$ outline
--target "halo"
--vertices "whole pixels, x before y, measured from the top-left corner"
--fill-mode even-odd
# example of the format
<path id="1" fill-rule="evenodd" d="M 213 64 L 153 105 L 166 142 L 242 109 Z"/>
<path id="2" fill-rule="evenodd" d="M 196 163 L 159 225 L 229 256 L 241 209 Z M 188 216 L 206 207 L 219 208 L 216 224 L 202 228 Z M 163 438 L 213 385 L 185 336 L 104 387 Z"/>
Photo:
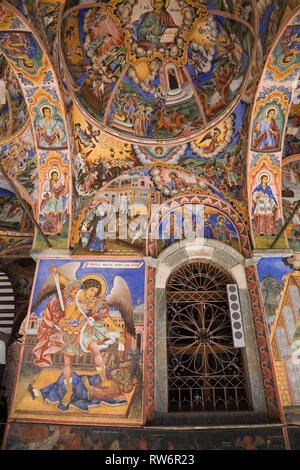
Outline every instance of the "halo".
<path id="1" fill-rule="evenodd" d="M 226 217 L 222 215 L 219 215 L 217 218 L 218 222 L 220 219 L 221 218 L 225 219 L 226 222 Z"/>
<path id="2" fill-rule="evenodd" d="M 163 147 L 159 146 L 158 145 L 155 149 L 155 153 L 157 154 L 157 150 L 160 150 L 162 155 L 164 151 Z"/>
<path id="3" fill-rule="evenodd" d="M 262 177 L 265 176 L 267 177 L 268 181 L 267 180 L 268 184 L 270 180 L 270 175 L 267 173 L 261 173 L 259 177 L 259 181 L 261 182 Z"/>
<path id="4" fill-rule="evenodd" d="M 58 173 L 60 179 L 61 175 L 61 174 L 60 170 L 56 169 L 58 168 L 54 168 L 50 170 L 48 174 L 48 175 L 51 180 L 52 176 L 53 171 L 54 172 Z"/>
<path id="5" fill-rule="evenodd" d="M 100 275 L 91 273 L 92 274 L 87 274 L 80 279 L 80 280 L 82 283 L 87 280 L 89 279 L 93 279 L 98 281 L 100 283 L 101 289 L 101 296 L 103 296 L 106 294 L 107 288 L 107 284 L 104 278 L 101 276 Z"/>
<path id="6" fill-rule="evenodd" d="M 41 115 L 44 116 L 43 111 L 44 108 L 47 108 L 51 110 L 51 116 L 53 113 L 53 111 L 50 105 L 44 105 L 46 104 L 42 105 L 39 109 Z"/>
<path id="7" fill-rule="evenodd" d="M 271 106 L 267 108 L 265 112 L 265 116 L 267 116 L 267 115 L 270 110 L 274 110 L 275 114 L 275 117 L 278 112 L 277 108 L 273 106 Z"/>
<path id="8" fill-rule="evenodd" d="M 171 177 L 171 175 L 176 175 L 174 176 L 178 177 L 178 173 L 176 171 L 173 171 L 169 172 L 168 176 Z"/>
<path id="9" fill-rule="evenodd" d="M 22 67 L 28 70 L 32 70 L 36 67 L 36 63 L 31 59 L 29 58 L 25 58 L 27 59 L 21 59 L 20 64 L 21 62 Z"/>
<path id="10" fill-rule="evenodd" d="M 171 0 L 164 0 L 164 8 L 167 9 L 169 5 L 170 1 Z M 154 9 L 154 0 L 150 0 L 151 5 Z"/>
<path id="11" fill-rule="evenodd" d="M 291 64 L 294 60 L 295 58 L 295 54 L 291 52 L 283 57 L 279 60 L 279 64 L 284 66 L 287 65 Z"/>

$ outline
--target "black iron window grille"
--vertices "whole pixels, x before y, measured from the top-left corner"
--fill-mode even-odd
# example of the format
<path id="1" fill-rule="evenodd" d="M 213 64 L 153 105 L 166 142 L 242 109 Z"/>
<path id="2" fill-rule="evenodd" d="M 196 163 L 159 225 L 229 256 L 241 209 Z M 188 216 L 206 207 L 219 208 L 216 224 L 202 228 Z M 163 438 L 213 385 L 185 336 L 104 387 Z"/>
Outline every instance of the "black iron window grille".
<path id="1" fill-rule="evenodd" d="M 200 261 L 187 263 L 173 272 L 168 281 L 166 290 L 167 300 L 167 342 L 168 364 L 168 406 L 169 412 L 228 411 L 242 411 L 250 409 L 248 394 L 248 388 L 241 350 L 234 348 L 232 334 L 226 286 L 233 283 L 232 279 L 229 274 L 212 264 Z"/>

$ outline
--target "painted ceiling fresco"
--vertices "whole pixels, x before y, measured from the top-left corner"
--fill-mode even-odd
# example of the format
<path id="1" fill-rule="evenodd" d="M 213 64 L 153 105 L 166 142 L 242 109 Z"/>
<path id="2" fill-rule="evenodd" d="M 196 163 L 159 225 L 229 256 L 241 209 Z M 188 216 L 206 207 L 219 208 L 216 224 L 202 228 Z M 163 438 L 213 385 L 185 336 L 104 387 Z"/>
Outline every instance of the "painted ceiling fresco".
<path id="1" fill-rule="evenodd" d="M 35 276 L 22 358 L 13 398 L 12 418 L 36 421 L 42 413 L 47 422 L 120 424 L 140 425 L 152 412 L 151 403 L 154 344 L 155 265 L 163 250 L 172 251 L 171 244 L 185 246 L 194 238 L 205 239 L 207 253 L 219 246 L 247 266 L 243 272 L 251 300 L 263 380 L 265 384 L 268 412 L 277 413 L 276 392 L 266 371 L 271 371 L 266 332 L 270 335 L 280 368 L 287 354 L 299 349 L 297 314 L 300 290 L 291 289 L 295 324 L 291 334 L 291 315 L 287 319 L 287 332 L 295 345 L 280 342 L 281 328 L 288 303 L 289 282 L 299 282 L 296 268 L 289 268 L 281 254 L 268 258 L 268 250 L 275 248 L 290 253 L 300 253 L 300 139 L 299 135 L 300 9 L 297 0 L 47 0 L 0 0 L 0 252 L 3 257 L 36 256 L 39 260 Z M 98 359 L 74 344 L 82 356 L 75 359 L 67 392 L 72 390 L 71 381 L 79 385 L 83 400 L 66 402 L 51 393 L 52 387 L 63 391 L 62 369 L 67 362 L 62 351 L 62 342 L 71 338 L 64 332 L 53 358 L 39 356 L 40 340 L 38 335 L 52 309 L 59 309 L 59 290 L 54 291 L 64 274 L 66 282 L 60 292 L 75 323 L 82 312 L 99 313 L 100 307 L 113 316 L 105 341 L 101 381 L 106 382 L 108 370 L 114 384 L 109 383 L 105 403 L 90 401 L 90 390 L 99 395 L 100 374 L 92 375 L 92 382 L 81 381 L 81 374 L 89 374 Z M 87 281 L 96 281 L 97 295 L 85 300 L 79 286 Z M 128 322 L 119 307 L 123 301 L 133 320 L 135 333 L 127 331 Z M 267 251 L 257 267 L 246 263 L 259 249 Z M 287 406 L 299 401 L 297 394 L 284 399 Z M 8 442 L 16 442 L 17 436 L 12 434 Z M 147 396 L 142 389 L 143 383 L 147 383 Z M 66 317 L 60 317 L 67 331 Z"/>
<path id="2" fill-rule="evenodd" d="M 217 2 L 206 5 L 183 0 L 160 1 L 154 0 L 148 4 L 138 0 L 134 2 L 120 1 L 100 3 L 93 8 L 74 9 L 64 14 L 61 36 L 63 55 L 69 74 L 69 80 L 78 104 L 88 113 L 89 117 L 111 134 L 133 142 L 154 143 L 159 140 L 176 143 L 178 139 L 189 140 L 204 128 L 213 128 L 212 136 L 206 137 L 206 148 L 215 144 L 215 140 L 222 139 L 222 129 L 215 127 L 223 118 L 226 111 L 236 106 L 247 84 L 254 52 L 256 15 L 250 4 L 246 5 L 241 16 L 238 8 L 216 14 L 222 5 Z"/>
<path id="3" fill-rule="evenodd" d="M 254 220 L 247 203 L 247 172 L 252 174 L 250 193 L 258 186 L 260 175 L 254 168 L 264 170 L 270 163 L 263 163 L 269 152 L 262 148 L 259 127 L 265 116 L 264 102 L 275 108 L 277 124 L 280 128 L 273 153 L 281 152 L 283 145 L 287 152 L 296 152 L 297 142 L 293 125 L 297 114 L 297 94 L 294 84 L 298 72 L 299 50 L 297 21 L 285 28 L 268 56 L 288 2 L 257 1 L 244 0 L 236 2 L 219 0 L 195 2 L 191 0 L 112 1 L 91 3 L 86 1 L 32 2 L 25 0 L 10 0 L 14 10 L 3 10 L 0 36 L 0 47 L 7 72 L 3 79 L 7 89 L 10 76 L 15 76 L 23 102 L 22 109 L 27 123 L 26 134 L 30 141 L 25 150 L 26 166 L 22 160 L 18 163 L 16 179 L 29 195 L 35 216 L 41 230 L 36 231 L 34 246 L 39 250 L 47 247 L 41 229 L 53 248 L 67 248 L 74 237 L 71 232 L 79 228 L 91 198 L 117 178 L 135 168 L 157 164 L 179 167 L 212 184 L 216 192 L 242 216 L 256 240 Z M 280 162 L 271 156 L 273 193 L 280 205 Z M 8 169 L 10 154 L 23 145 L 23 135 L 10 141 L 6 137 L 2 145 Z M 251 142 L 250 170 L 247 163 L 249 128 L 254 98 L 256 105 Z M 264 79 L 275 84 L 267 91 L 260 86 L 260 94 L 255 96 L 256 86 L 265 62 Z M 278 211 L 275 232 L 283 225 L 283 213 Z M 271 242 L 258 234 L 259 247 L 267 247 Z M 16 121 L 13 128 L 22 135 L 23 128 Z M 276 92 L 278 81 L 287 83 Z M 73 183 L 71 189 L 70 168 L 71 162 Z M 73 221 L 70 215 L 73 196 Z M 51 194 L 57 196 L 51 205 Z M 290 10 L 296 7 L 291 0 Z M 39 177 L 34 173 L 39 166 Z M 287 112 L 290 124 L 286 125 Z M 6 182 L 3 186 L 11 191 Z"/>

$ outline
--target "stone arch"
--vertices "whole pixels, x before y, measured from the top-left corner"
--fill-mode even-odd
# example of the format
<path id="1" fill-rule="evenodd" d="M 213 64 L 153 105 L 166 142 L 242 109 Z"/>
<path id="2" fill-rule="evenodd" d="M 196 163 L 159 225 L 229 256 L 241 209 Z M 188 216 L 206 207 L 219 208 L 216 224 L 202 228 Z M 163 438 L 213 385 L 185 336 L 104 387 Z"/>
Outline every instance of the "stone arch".
<path id="1" fill-rule="evenodd" d="M 53 237 L 52 247 L 67 249 L 69 245 L 71 218 L 71 173 L 70 150 L 70 140 L 63 100 L 55 70 L 44 46 L 40 40 L 36 31 L 26 18 L 15 8 L 3 0 L 1 8 L 0 33 L 4 39 L 9 39 L 11 34 L 20 34 L 31 48 L 30 57 L 25 53 L 12 48 L 5 48 L 5 42 L 0 42 L 0 50 L 14 71 L 17 77 L 28 107 L 35 144 L 37 151 L 37 162 L 39 173 L 43 169 L 47 172 L 51 171 L 51 162 L 55 157 L 55 164 L 61 172 L 67 195 L 66 213 L 67 217 L 63 237 Z M 38 140 L 38 123 L 42 120 L 41 109 L 46 106 L 50 108 L 60 127 L 61 134 L 57 141 L 45 146 Z M 39 179 L 39 202 L 34 216 L 42 223 L 40 216 L 42 199 L 42 193 L 44 182 Z M 37 232 L 36 230 L 34 244 L 36 249 L 41 249 L 45 247 L 43 241 L 37 241 Z"/>
<path id="2" fill-rule="evenodd" d="M 247 413 L 247 419 L 259 419 L 261 423 L 267 421 L 267 412 L 264 388 L 256 343 L 255 332 L 253 323 L 245 269 L 245 257 L 232 248 L 228 253 L 228 248 L 225 244 L 213 240 L 195 239 L 192 243 L 188 240 L 173 244 L 161 253 L 156 261 L 154 321 L 153 335 L 154 339 L 154 350 L 153 407 L 154 423 L 167 424 L 172 423 L 172 417 L 168 413 L 167 392 L 167 359 L 166 354 L 167 348 L 165 331 L 166 321 L 166 286 L 170 275 L 179 267 L 190 261 L 205 260 L 210 262 L 228 272 L 238 286 L 246 344 L 244 357 L 246 366 L 248 370 L 248 381 L 253 410 Z M 201 412 L 201 416 L 188 417 L 188 424 L 205 424 L 206 415 Z M 231 419 L 223 414 L 222 418 L 214 417 L 223 424 Z M 185 419 L 183 415 L 180 420 L 181 425 Z"/>
<path id="3" fill-rule="evenodd" d="M 155 257 L 157 256 L 157 239 L 156 235 L 161 219 L 162 213 L 166 211 L 166 207 L 169 207 L 169 210 L 188 204 L 197 204 L 220 211 L 220 213 L 226 215 L 236 229 L 239 239 L 241 252 L 246 258 L 251 256 L 251 250 L 250 243 L 246 226 L 242 218 L 232 207 L 223 200 L 215 196 L 200 194 L 188 194 L 181 196 L 177 196 L 164 202 L 152 215 L 148 227 L 148 231 L 146 239 L 146 254 Z M 207 241 L 210 243 L 211 240 Z"/>
<path id="4" fill-rule="evenodd" d="M 282 158 L 287 121 L 295 90 L 297 86 L 300 67 L 300 53 L 293 46 L 293 41 L 288 38 L 290 32 L 294 28 L 299 28 L 299 16 L 300 8 L 298 7 L 284 23 L 278 33 L 267 58 L 255 96 L 249 130 L 249 136 L 247 162 L 247 174 L 249 217 L 251 224 L 251 236 L 254 247 L 258 249 L 277 248 L 288 248 L 286 236 L 281 230 L 284 222 L 281 192 L 281 180 Z M 257 200 L 260 181 L 263 174 L 267 174 L 269 190 L 274 194 L 269 200 L 271 209 L 266 213 L 259 212 Z M 258 228 L 258 220 L 261 215 L 269 216 L 268 223 L 263 227 Z M 272 133 L 265 132 L 270 126 L 273 133 L 271 137 L 266 137 Z M 272 119 L 270 112 L 271 107 L 274 111 Z M 267 230 L 273 223 L 275 228 Z M 276 244 L 273 243 L 276 238 Z"/>

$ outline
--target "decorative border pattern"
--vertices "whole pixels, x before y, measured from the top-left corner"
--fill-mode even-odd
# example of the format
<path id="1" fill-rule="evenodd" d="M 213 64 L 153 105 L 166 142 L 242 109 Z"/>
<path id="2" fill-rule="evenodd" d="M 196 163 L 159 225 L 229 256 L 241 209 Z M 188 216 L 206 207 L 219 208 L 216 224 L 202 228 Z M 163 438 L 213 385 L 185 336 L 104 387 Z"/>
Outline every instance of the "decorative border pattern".
<path id="1" fill-rule="evenodd" d="M 162 207 L 169 204 L 170 208 L 180 205 L 187 204 L 203 204 L 203 205 L 214 209 L 218 209 L 226 215 L 227 215 L 230 220 L 236 229 L 239 237 L 241 252 L 245 258 L 249 258 L 251 255 L 251 248 L 247 229 L 245 223 L 236 211 L 231 206 L 220 199 L 219 198 L 205 195 L 195 194 L 188 194 L 179 197 L 175 197 L 164 202 L 154 214 L 149 223 L 148 228 L 148 234 L 146 244 L 146 252 L 147 256 L 157 257 L 157 245 L 156 234 L 163 214 Z"/>
<path id="2" fill-rule="evenodd" d="M 297 7 L 279 30 L 268 55 L 258 83 L 252 111 L 251 121 L 249 125 L 247 161 L 248 199 L 249 218 L 251 222 L 252 216 L 251 212 L 253 205 L 252 196 L 252 192 L 254 188 L 254 179 L 250 176 L 258 173 L 263 160 L 265 162 L 266 170 L 271 173 L 273 179 L 278 179 L 278 186 L 274 183 L 274 188 L 277 192 L 276 196 L 278 201 L 279 216 L 278 219 L 284 225 L 283 208 L 280 188 L 281 184 L 282 156 L 284 145 L 284 137 L 286 129 L 289 111 L 293 101 L 293 96 L 298 83 L 298 75 L 300 68 L 300 63 L 299 52 L 294 48 L 292 38 L 285 37 L 288 30 L 299 21 L 299 14 L 300 8 Z M 270 104 L 275 105 L 276 109 L 281 111 L 282 118 L 277 123 L 280 139 L 278 146 L 263 149 L 253 148 L 253 143 L 256 123 L 259 116 L 261 116 L 262 109 L 267 109 Z M 250 237 L 255 248 L 264 248 L 255 236 L 254 227 L 250 224 Z M 281 244 L 289 247 L 287 239 L 286 233 L 283 233 Z M 282 60 L 287 58 L 288 56 L 292 56 L 292 62 L 283 63 Z M 281 169 L 274 173 L 272 169 L 274 165 Z M 289 44 L 284 45 L 288 40 Z"/>
<path id="3" fill-rule="evenodd" d="M 154 317 L 155 295 L 155 282 L 156 268 L 148 266 L 147 269 L 147 280 L 148 278 L 147 287 L 147 342 L 145 350 L 145 362 L 145 408 L 146 422 L 153 420 L 154 416 L 153 412 L 154 404 Z"/>
<path id="4" fill-rule="evenodd" d="M 22 38 L 30 40 L 30 44 L 34 45 L 34 60 L 31 60 L 32 69 L 28 67 L 24 66 L 24 61 L 21 55 L 16 52 L 12 57 L 8 50 L 2 45 L 0 49 L 12 69 L 18 78 L 21 89 L 29 111 L 37 155 L 37 165 L 39 170 L 42 164 L 45 152 L 60 151 L 64 161 L 68 178 L 70 179 L 71 175 L 71 164 L 70 157 L 71 153 L 70 140 L 66 117 L 63 97 L 59 87 L 57 75 L 45 46 L 41 40 L 33 26 L 15 7 L 4 0 L 0 10 L 0 34 L 11 34 L 16 33 L 20 34 Z M 37 128 L 42 119 L 41 109 L 48 106 L 56 120 L 56 125 L 60 124 L 60 131 L 64 138 L 61 146 L 56 146 L 50 143 L 46 148 L 39 142 Z M 67 203 L 66 212 L 70 218 L 64 224 L 64 231 L 63 236 L 57 237 L 52 237 L 52 249 L 64 248 L 68 250 L 69 244 L 72 209 L 71 205 L 72 199 L 72 187 L 68 186 L 68 193 L 69 198 Z M 39 194 L 38 207 L 35 216 L 38 220 L 41 209 L 41 181 L 39 181 Z M 35 230 L 34 241 L 34 249 L 43 249 L 43 242 L 37 241 L 37 233 Z"/>
<path id="5" fill-rule="evenodd" d="M 265 392 L 267 408 L 270 422 L 277 422 L 281 420 L 280 403 L 273 366 L 273 362 L 271 356 L 271 352 L 265 320 L 263 316 L 263 307 L 260 296 L 259 285 L 256 267 L 250 266 L 245 268 L 250 297 L 250 300 L 252 308 L 254 325 L 262 375 Z"/>

